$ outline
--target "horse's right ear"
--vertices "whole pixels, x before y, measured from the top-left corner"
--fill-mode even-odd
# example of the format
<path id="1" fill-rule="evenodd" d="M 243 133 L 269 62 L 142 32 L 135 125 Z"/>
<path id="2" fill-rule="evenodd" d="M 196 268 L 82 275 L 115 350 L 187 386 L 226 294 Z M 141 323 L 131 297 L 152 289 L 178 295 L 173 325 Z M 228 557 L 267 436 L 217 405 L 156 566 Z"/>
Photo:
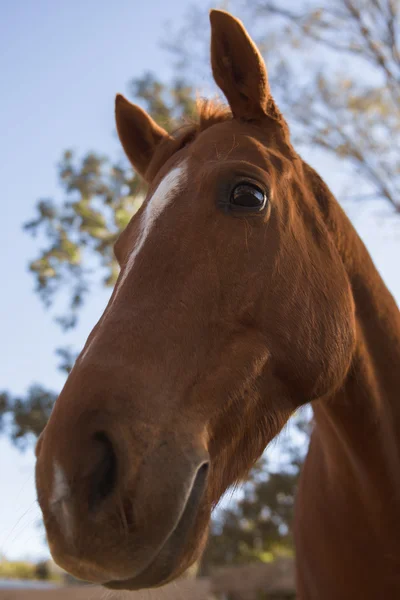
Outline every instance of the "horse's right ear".
<path id="1" fill-rule="evenodd" d="M 153 156 L 155 150 L 160 142 L 170 137 L 166 131 L 155 123 L 151 117 L 146 112 L 136 105 L 132 104 L 125 98 L 119 94 L 116 97 L 115 107 L 116 123 L 118 135 L 125 152 L 136 172 L 146 179 L 146 172 Z"/>
<path id="2" fill-rule="evenodd" d="M 210 10 L 211 32 L 211 62 L 214 79 L 227 98 L 234 117 L 249 120 L 256 120 L 267 116 L 277 121 L 287 131 L 287 126 L 271 95 L 265 63 L 258 49 L 241 22 L 230 14 L 221 10 Z"/>

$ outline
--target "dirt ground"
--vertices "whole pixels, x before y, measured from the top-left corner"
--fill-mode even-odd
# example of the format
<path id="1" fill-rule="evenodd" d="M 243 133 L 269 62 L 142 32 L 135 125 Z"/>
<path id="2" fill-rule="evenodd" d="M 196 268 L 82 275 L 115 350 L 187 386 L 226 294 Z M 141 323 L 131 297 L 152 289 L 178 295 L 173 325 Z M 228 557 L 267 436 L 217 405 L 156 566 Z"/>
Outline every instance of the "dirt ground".
<path id="1" fill-rule="evenodd" d="M 209 584 L 207 580 L 188 581 L 184 580 L 183 581 L 171 584 L 157 590 L 147 590 L 143 592 L 112 592 L 99 587 L 91 586 L 79 587 L 75 586 L 47 590 L 0 589 L 0 600 L 208 600 L 212 597 L 209 594 Z"/>
<path id="2" fill-rule="evenodd" d="M 190 579 L 186 578 L 155 590 L 147 590 L 140 592 L 112 592 L 99 587 L 91 586 L 80 587 L 76 586 L 46 590 L 20 589 L 0 589 L 0 600 L 212 600 L 213 596 L 229 594 L 233 597 L 242 600 L 255 600 L 260 597 L 260 592 L 276 597 L 289 598 L 295 598 L 295 571 L 293 559 L 289 557 L 277 560 L 273 563 L 266 564 L 260 563 L 224 568 L 213 574 L 211 578 Z"/>

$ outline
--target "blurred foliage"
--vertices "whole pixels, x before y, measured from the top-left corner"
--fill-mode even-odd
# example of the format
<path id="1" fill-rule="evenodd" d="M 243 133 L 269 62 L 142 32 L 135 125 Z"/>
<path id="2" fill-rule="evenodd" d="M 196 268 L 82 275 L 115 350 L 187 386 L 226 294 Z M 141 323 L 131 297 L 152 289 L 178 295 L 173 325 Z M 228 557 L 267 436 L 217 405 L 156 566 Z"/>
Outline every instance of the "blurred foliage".
<path id="1" fill-rule="evenodd" d="M 41 561 L 35 565 L 35 578 L 39 580 L 46 580 L 50 579 L 50 575 L 51 575 L 48 563 L 47 561 Z"/>
<path id="2" fill-rule="evenodd" d="M 35 565 L 24 561 L 12 561 L 0 560 L 0 578 L 11 579 L 35 579 Z"/>
<path id="3" fill-rule="evenodd" d="M 308 2 L 304 6 L 292 3 L 293 10 L 283 9 L 281 4 L 260 0 L 256 0 L 255 9 L 264 20 L 273 17 L 285 27 L 287 37 L 294 48 L 303 49 L 312 57 L 321 56 L 310 73 L 311 77 L 294 95 L 286 82 L 281 87 L 286 112 L 296 123 L 303 144 L 327 150 L 336 157 L 350 163 L 354 168 L 352 175 L 357 182 L 350 194 L 350 199 L 363 200 L 379 197 L 389 203 L 394 212 L 400 213 L 400 6 L 399 0 L 329 0 Z"/>
<path id="4" fill-rule="evenodd" d="M 32 385 L 29 389 L 26 397 L 13 396 L 6 392 L 0 393 L 0 426 L 7 431 L 12 441 L 17 444 L 20 448 L 24 448 L 41 433 L 50 415 L 54 403 L 57 397 L 57 394 L 48 390 L 40 385 Z"/>
<path id="5" fill-rule="evenodd" d="M 62 579 L 61 573 L 58 568 L 54 570 L 52 561 L 41 561 L 35 564 L 27 561 L 13 561 L 7 560 L 4 556 L 0 556 L 0 579 L 10 579 L 47 580 L 60 583 Z"/>
<path id="6" fill-rule="evenodd" d="M 229 9 L 242 17 L 267 59 L 272 91 L 290 124 L 295 147 L 330 152 L 349 174 L 350 190 L 341 197 L 364 202 L 371 198 L 383 200 L 396 213 L 400 213 L 400 91 L 399 0 L 325 0 L 277 4 L 264 0 L 231 1 Z M 62 156 L 57 169 L 63 200 L 39 199 L 34 217 L 25 225 L 26 231 L 38 238 L 39 252 L 30 264 L 37 291 L 45 305 L 54 309 L 56 298 L 68 297 L 68 307 L 54 318 L 63 329 L 75 327 L 84 300 L 96 281 L 112 287 L 118 274 L 118 266 L 113 254 L 113 243 L 143 201 L 145 186 L 127 162 L 89 152 L 82 157 L 67 149 Z M 293 503 L 303 448 L 289 440 L 285 463 L 276 471 L 265 458 L 256 467 L 243 487 L 241 500 L 233 508 L 220 512 L 212 527 L 209 546 L 204 557 L 204 570 L 211 564 L 234 564 L 249 560 L 268 560 L 291 549 L 290 525 L 293 517 Z M 185 119 L 195 114 L 195 91 L 199 84 L 210 85 L 208 11 L 194 7 L 188 14 L 182 28 L 174 33 L 168 30 L 169 39 L 164 44 L 180 76 L 169 85 L 155 75 L 147 74 L 129 84 L 130 95 L 146 109 L 158 123 L 172 131 Z M 30 387 L 26 397 L 17 397 L 5 392 L 0 395 L 0 426 L 21 448 L 41 432 L 50 413 L 56 394 L 39 385 Z M 62 370 L 68 374 L 74 360 L 73 349 L 58 349 Z"/>
<path id="7" fill-rule="evenodd" d="M 51 572 L 49 568 L 49 563 L 44 561 L 37 564 L 21 560 L 17 561 L 10 561 L 5 558 L 0 558 L 0 579 L 34 579 L 60 581 L 60 576 Z"/>

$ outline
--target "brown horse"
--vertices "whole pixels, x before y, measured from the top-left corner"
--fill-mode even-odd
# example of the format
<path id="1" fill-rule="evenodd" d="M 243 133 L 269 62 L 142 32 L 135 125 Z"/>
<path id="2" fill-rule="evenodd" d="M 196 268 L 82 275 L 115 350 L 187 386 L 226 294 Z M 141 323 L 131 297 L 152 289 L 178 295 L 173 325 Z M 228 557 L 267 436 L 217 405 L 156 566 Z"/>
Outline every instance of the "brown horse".
<path id="1" fill-rule="evenodd" d="M 149 185 L 148 197 L 119 239 L 114 250 L 122 269 L 108 306 L 89 337 L 63 389 L 37 447 L 37 489 L 50 547 L 56 562 L 76 576 L 114 588 L 136 589 L 161 585 L 177 577 L 202 554 L 212 508 L 228 487 L 241 480 L 298 407 L 312 401 L 315 425 L 299 489 L 295 527 L 299 598 L 321 600 L 400 598 L 400 319 L 398 309 L 376 270 L 362 242 L 324 182 L 293 150 L 287 125 L 271 96 L 264 61 L 240 22 L 223 11 L 211 11 L 211 59 L 214 78 L 228 100 L 230 111 L 205 104 L 199 109 L 199 121 L 170 136 L 142 110 L 119 95 L 115 104 L 118 133 L 127 156 Z"/>

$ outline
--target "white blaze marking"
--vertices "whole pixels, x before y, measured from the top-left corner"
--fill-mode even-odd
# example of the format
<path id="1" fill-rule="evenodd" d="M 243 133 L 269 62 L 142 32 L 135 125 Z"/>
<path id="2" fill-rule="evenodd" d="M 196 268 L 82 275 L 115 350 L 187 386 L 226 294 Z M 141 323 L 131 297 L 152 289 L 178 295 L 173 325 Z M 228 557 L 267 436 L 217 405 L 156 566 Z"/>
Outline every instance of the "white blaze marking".
<path id="1" fill-rule="evenodd" d="M 186 181 L 186 166 L 185 161 L 182 164 L 169 172 L 162 180 L 147 204 L 144 212 L 142 216 L 140 237 L 136 245 L 131 252 L 115 293 L 112 301 L 108 307 L 107 312 L 110 310 L 116 299 L 134 264 L 135 260 L 143 246 L 154 224 L 166 207 L 173 199 L 175 195 Z M 95 340 L 95 336 L 80 357 L 80 361 L 87 355 Z"/>
<path id="2" fill-rule="evenodd" d="M 172 200 L 175 194 L 183 184 L 186 178 L 186 171 L 184 163 L 182 165 L 174 169 L 164 177 L 148 202 L 142 218 L 140 239 L 135 247 L 132 251 L 129 257 L 123 274 L 120 281 L 118 288 L 114 297 L 114 301 L 123 284 L 132 268 L 136 258 L 143 246 L 155 222 L 167 206 Z"/>

